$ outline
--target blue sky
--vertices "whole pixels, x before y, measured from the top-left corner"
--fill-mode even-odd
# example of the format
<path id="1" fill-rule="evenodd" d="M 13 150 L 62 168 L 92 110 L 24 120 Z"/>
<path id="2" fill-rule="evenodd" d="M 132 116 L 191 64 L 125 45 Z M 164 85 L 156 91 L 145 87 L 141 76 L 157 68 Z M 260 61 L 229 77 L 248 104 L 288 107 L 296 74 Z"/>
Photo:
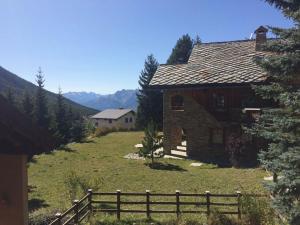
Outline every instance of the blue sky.
<path id="1" fill-rule="evenodd" d="M 198 34 L 204 42 L 233 40 L 249 38 L 250 34 L 260 25 L 270 25 L 282 27 L 289 27 L 293 24 L 283 17 L 280 12 L 261 0 L 136 0 L 0 0 L 0 65 L 27 80 L 34 82 L 37 69 L 40 65 L 46 77 L 46 89 L 57 92 L 59 85 L 64 92 L 71 91 L 93 91 L 99 93 L 112 93 L 117 90 L 138 88 L 138 76 L 143 67 L 145 57 L 152 52 L 160 63 L 165 63 L 178 38 L 187 32 L 192 38 Z"/>

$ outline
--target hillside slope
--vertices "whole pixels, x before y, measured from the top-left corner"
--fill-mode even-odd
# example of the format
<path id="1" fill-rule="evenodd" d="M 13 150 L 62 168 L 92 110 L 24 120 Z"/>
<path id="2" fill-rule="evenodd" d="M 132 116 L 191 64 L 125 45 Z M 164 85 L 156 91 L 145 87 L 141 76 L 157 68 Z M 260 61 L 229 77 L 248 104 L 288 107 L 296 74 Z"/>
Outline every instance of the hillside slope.
<path id="1" fill-rule="evenodd" d="M 71 92 L 63 93 L 64 97 L 68 98 L 73 101 L 88 107 L 94 108 L 100 110 L 102 110 L 110 108 L 130 108 L 136 110 L 137 106 L 137 98 L 136 96 L 137 90 L 127 90 L 123 89 L 112 94 L 103 95 L 91 92 Z"/>
<path id="2" fill-rule="evenodd" d="M 10 87 L 13 91 L 18 101 L 19 100 L 20 100 L 26 90 L 32 95 L 34 95 L 36 91 L 37 87 L 37 86 L 30 82 L 23 79 L 15 74 L 14 74 L 0 66 L 0 94 L 5 94 L 5 93 Z M 98 111 L 85 106 L 83 106 L 70 100 L 65 98 L 65 102 L 67 106 L 71 106 L 73 110 L 80 113 L 81 114 L 88 115 L 93 114 L 97 112 Z M 46 91 L 46 93 L 50 106 L 52 109 L 56 101 L 57 94 L 53 93 L 49 91 Z"/>

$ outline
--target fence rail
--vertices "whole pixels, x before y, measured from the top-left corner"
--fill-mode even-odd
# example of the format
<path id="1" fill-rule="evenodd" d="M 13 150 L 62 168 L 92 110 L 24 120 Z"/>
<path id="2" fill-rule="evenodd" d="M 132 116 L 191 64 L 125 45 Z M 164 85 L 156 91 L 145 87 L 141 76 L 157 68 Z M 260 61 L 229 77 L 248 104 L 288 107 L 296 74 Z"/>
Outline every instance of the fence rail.
<path id="1" fill-rule="evenodd" d="M 56 219 L 49 225 L 61 225 L 78 224 L 91 213 L 95 212 L 114 213 L 119 221 L 121 218 L 121 214 L 128 213 L 134 213 L 145 214 L 146 218 L 151 218 L 151 214 L 174 214 L 178 217 L 182 214 L 186 213 L 195 214 L 205 214 L 209 216 L 211 212 L 211 206 L 216 207 L 234 207 L 234 209 L 226 211 L 219 211 L 220 213 L 225 214 L 237 215 L 240 220 L 241 216 L 241 198 L 242 194 L 238 191 L 234 194 L 213 194 L 207 191 L 203 194 L 193 193 L 182 193 L 178 190 L 174 193 L 152 193 L 148 190 L 144 193 L 122 193 L 119 189 L 115 192 L 93 192 L 90 188 L 86 194 L 81 200 L 74 200 L 73 206 L 63 213 L 56 213 Z M 144 200 L 138 201 L 131 201 L 125 200 L 121 197 L 143 197 Z M 184 209 L 185 206 L 202 207 L 204 208 L 200 210 L 188 209 Z M 187 197 L 199 197 L 198 201 L 182 200 Z M 143 207 L 142 209 L 137 209 L 123 208 L 133 205 Z M 109 196 L 114 198 L 114 200 L 102 200 L 102 196 Z M 215 201 L 221 198 L 225 198 L 228 200 L 221 202 L 217 202 Z M 166 206 L 176 206 L 172 210 L 164 208 Z M 262 197 L 262 195 L 251 195 L 254 197 Z M 101 207 L 104 205 L 107 205 L 113 208 Z M 155 197 L 160 197 L 160 200 L 155 200 Z M 169 198 L 163 202 L 163 198 Z M 156 206 L 161 208 L 153 208 Z"/>

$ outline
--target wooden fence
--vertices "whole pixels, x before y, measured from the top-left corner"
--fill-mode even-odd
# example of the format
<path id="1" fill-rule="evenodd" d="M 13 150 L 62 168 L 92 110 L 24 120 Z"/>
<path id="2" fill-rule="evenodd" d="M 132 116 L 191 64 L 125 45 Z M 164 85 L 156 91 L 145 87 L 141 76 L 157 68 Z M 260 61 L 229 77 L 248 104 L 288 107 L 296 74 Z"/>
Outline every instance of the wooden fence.
<path id="1" fill-rule="evenodd" d="M 226 207 L 227 211 L 223 210 L 217 210 L 222 214 L 237 215 L 240 220 L 241 216 L 241 192 L 238 191 L 234 194 L 212 194 L 208 191 L 203 194 L 192 193 L 188 194 L 177 191 L 173 193 L 166 194 L 162 193 L 152 193 L 148 190 L 144 193 L 124 193 L 119 190 L 115 192 L 93 192 L 90 188 L 87 193 L 81 200 L 75 200 L 73 206 L 63 213 L 56 213 L 56 219 L 49 225 L 61 225 L 78 224 L 91 213 L 103 212 L 106 213 L 115 213 L 117 220 L 121 219 L 121 214 L 127 213 L 136 214 L 134 213 L 145 214 L 146 218 L 151 218 L 151 214 L 176 214 L 178 218 L 180 215 L 185 213 L 194 214 L 205 214 L 209 217 L 213 206 L 215 210 L 219 207 Z M 145 200 L 133 201 L 129 201 L 123 198 L 133 198 L 138 197 Z M 141 207 L 138 209 L 131 209 L 127 207 L 130 205 Z M 185 206 L 195 207 L 203 209 L 184 209 Z M 162 208 L 168 205 L 174 207 L 174 209 L 170 209 Z M 107 200 L 103 200 L 103 196 L 108 196 L 112 199 Z M 197 201 L 183 200 L 183 199 L 188 197 L 190 199 L 194 199 Z M 158 196 L 160 200 L 155 200 Z M 223 198 L 223 201 L 217 201 Z M 231 208 L 233 210 L 228 210 L 227 208 Z M 163 201 L 164 198 L 168 200 Z M 107 207 L 100 207 L 104 205 Z M 161 207 L 158 210 L 157 207 Z"/>

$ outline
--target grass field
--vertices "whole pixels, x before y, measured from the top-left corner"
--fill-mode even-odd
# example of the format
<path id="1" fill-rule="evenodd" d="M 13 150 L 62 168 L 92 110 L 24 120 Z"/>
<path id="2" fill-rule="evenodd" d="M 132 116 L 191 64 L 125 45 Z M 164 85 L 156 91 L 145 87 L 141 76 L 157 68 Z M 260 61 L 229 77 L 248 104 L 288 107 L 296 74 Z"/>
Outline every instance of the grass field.
<path id="1" fill-rule="evenodd" d="M 123 156 L 136 150 L 133 146 L 138 143 L 140 143 L 143 136 L 143 132 L 121 132 L 109 134 L 103 137 L 90 139 L 87 143 L 81 143 L 69 144 L 67 150 L 59 150 L 49 154 L 43 154 L 35 157 L 33 161 L 29 165 L 29 184 L 31 188 L 29 197 L 36 208 L 61 209 L 68 207 L 70 203 L 67 196 L 67 189 L 64 183 L 65 177 L 73 171 L 80 176 L 92 180 L 96 178 L 102 180 L 98 188 L 102 191 L 114 191 L 119 189 L 125 192 L 135 191 L 136 192 L 144 192 L 147 188 L 153 192 L 172 193 L 176 190 L 187 193 L 204 192 L 208 189 L 212 193 L 233 193 L 238 190 L 245 192 L 250 192 L 263 193 L 263 188 L 261 183 L 266 173 L 259 168 L 249 169 L 219 168 L 213 165 L 206 164 L 200 167 L 191 167 L 190 165 L 193 161 L 187 160 L 158 159 L 162 164 L 161 168 L 157 169 L 151 169 L 141 160 L 132 160 L 124 159 Z"/>

